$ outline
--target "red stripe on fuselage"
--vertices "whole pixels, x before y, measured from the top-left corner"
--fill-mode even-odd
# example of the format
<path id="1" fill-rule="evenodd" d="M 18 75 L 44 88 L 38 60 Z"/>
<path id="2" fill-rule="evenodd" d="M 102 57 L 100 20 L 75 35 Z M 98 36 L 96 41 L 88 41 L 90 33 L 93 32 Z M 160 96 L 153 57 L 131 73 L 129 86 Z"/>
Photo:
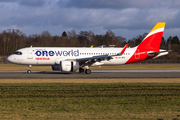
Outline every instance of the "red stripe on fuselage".
<path id="1" fill-rule="evenodd" d="M 132 62 L 137 62 L 145 60 L 147 56 L 147 52 L 138 50 L 135 51 L 135 52 L 131 57 L 125 64 L 134 63 Z"/>

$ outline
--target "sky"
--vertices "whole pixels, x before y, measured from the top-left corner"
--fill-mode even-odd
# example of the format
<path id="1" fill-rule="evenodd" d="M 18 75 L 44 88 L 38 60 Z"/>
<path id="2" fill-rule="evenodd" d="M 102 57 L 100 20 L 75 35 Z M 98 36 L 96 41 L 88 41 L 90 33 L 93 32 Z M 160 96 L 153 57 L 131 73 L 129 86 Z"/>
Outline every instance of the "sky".
<path id="1" fill-rule="evenodd" d="M 27 35 L 40 34 L 44 31 L 49 31 L 51 35 L 56 35 L 61 36 L 64 31 L 69 32 L 67 31 L 75 30 L 77 34 L 81 31 L 92 31 L 95 35 L 98 34 L 105 35 L 106 31 L 110 30 L 115 33 L 116 36 L 122 36 L 128 40 L 148 32 L 152 29 L 157 22 L 166 22 L 166 25 L 164 35 L 163 35 L 167 40 L 169 36 L 178 36 L 180 39 L 180 0 L 0 0 L 0 33 L 4 30 L 11 29 L 18 29 Z"/>

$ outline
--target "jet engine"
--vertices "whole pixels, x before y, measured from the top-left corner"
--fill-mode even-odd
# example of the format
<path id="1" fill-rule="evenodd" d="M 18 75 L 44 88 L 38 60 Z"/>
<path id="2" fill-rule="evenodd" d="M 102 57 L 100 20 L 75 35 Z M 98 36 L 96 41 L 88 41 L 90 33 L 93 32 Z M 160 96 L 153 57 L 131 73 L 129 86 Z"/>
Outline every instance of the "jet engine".
<path id="1" fill-rule="evenodd" d="M 60 64 L 58 65 L 54 65 L 52 66 L 52 70 L 64 71 L 69 72 L 74 72 L 78 70 L 79 68 L 79 62 L 71 61 L 60 61 Z"/>

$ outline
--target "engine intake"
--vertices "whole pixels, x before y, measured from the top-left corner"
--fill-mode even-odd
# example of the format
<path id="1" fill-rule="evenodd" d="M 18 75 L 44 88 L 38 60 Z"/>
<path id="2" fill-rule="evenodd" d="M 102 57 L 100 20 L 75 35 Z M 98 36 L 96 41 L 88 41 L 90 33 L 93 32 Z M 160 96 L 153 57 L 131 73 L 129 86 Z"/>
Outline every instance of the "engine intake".
<path id="1" fill-rule="evenodd" d="M 52 66 L 52 70 L 64 71 L 69 72 L 76 72 L 79 68 L 79 62 L 71 61 L 60 61 L 60 64 L 58 65 L 54 65 Z"/>

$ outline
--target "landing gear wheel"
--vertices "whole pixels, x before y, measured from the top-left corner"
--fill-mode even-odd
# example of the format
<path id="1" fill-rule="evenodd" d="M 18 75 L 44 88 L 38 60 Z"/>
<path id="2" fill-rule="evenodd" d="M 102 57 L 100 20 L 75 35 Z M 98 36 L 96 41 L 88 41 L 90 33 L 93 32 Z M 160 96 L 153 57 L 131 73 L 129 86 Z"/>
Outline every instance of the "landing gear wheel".
<path id="1" fill-rule="evenodd" d="M 80 68 L 79 71 L 79 73 L 84 73 L 84 69 L 82 68 Z"/>
<path id="2" fill-rule="evenodd" d="M 87 74 L 91 74 L 91 70 L 90 69 L 86 69 L 85 72 Z"/>
<path id="3" fill-rule="evenodd" d="M 27 70 L 27 73 L 30 74 L 31 72 L 31 70 Z"/>
<path id="4" fill-rule="evenodd" d="M 32 73 L 31 72 L 32 65 L 29 65 L 29 67 L 27 71 L 28 74 Z"/>

